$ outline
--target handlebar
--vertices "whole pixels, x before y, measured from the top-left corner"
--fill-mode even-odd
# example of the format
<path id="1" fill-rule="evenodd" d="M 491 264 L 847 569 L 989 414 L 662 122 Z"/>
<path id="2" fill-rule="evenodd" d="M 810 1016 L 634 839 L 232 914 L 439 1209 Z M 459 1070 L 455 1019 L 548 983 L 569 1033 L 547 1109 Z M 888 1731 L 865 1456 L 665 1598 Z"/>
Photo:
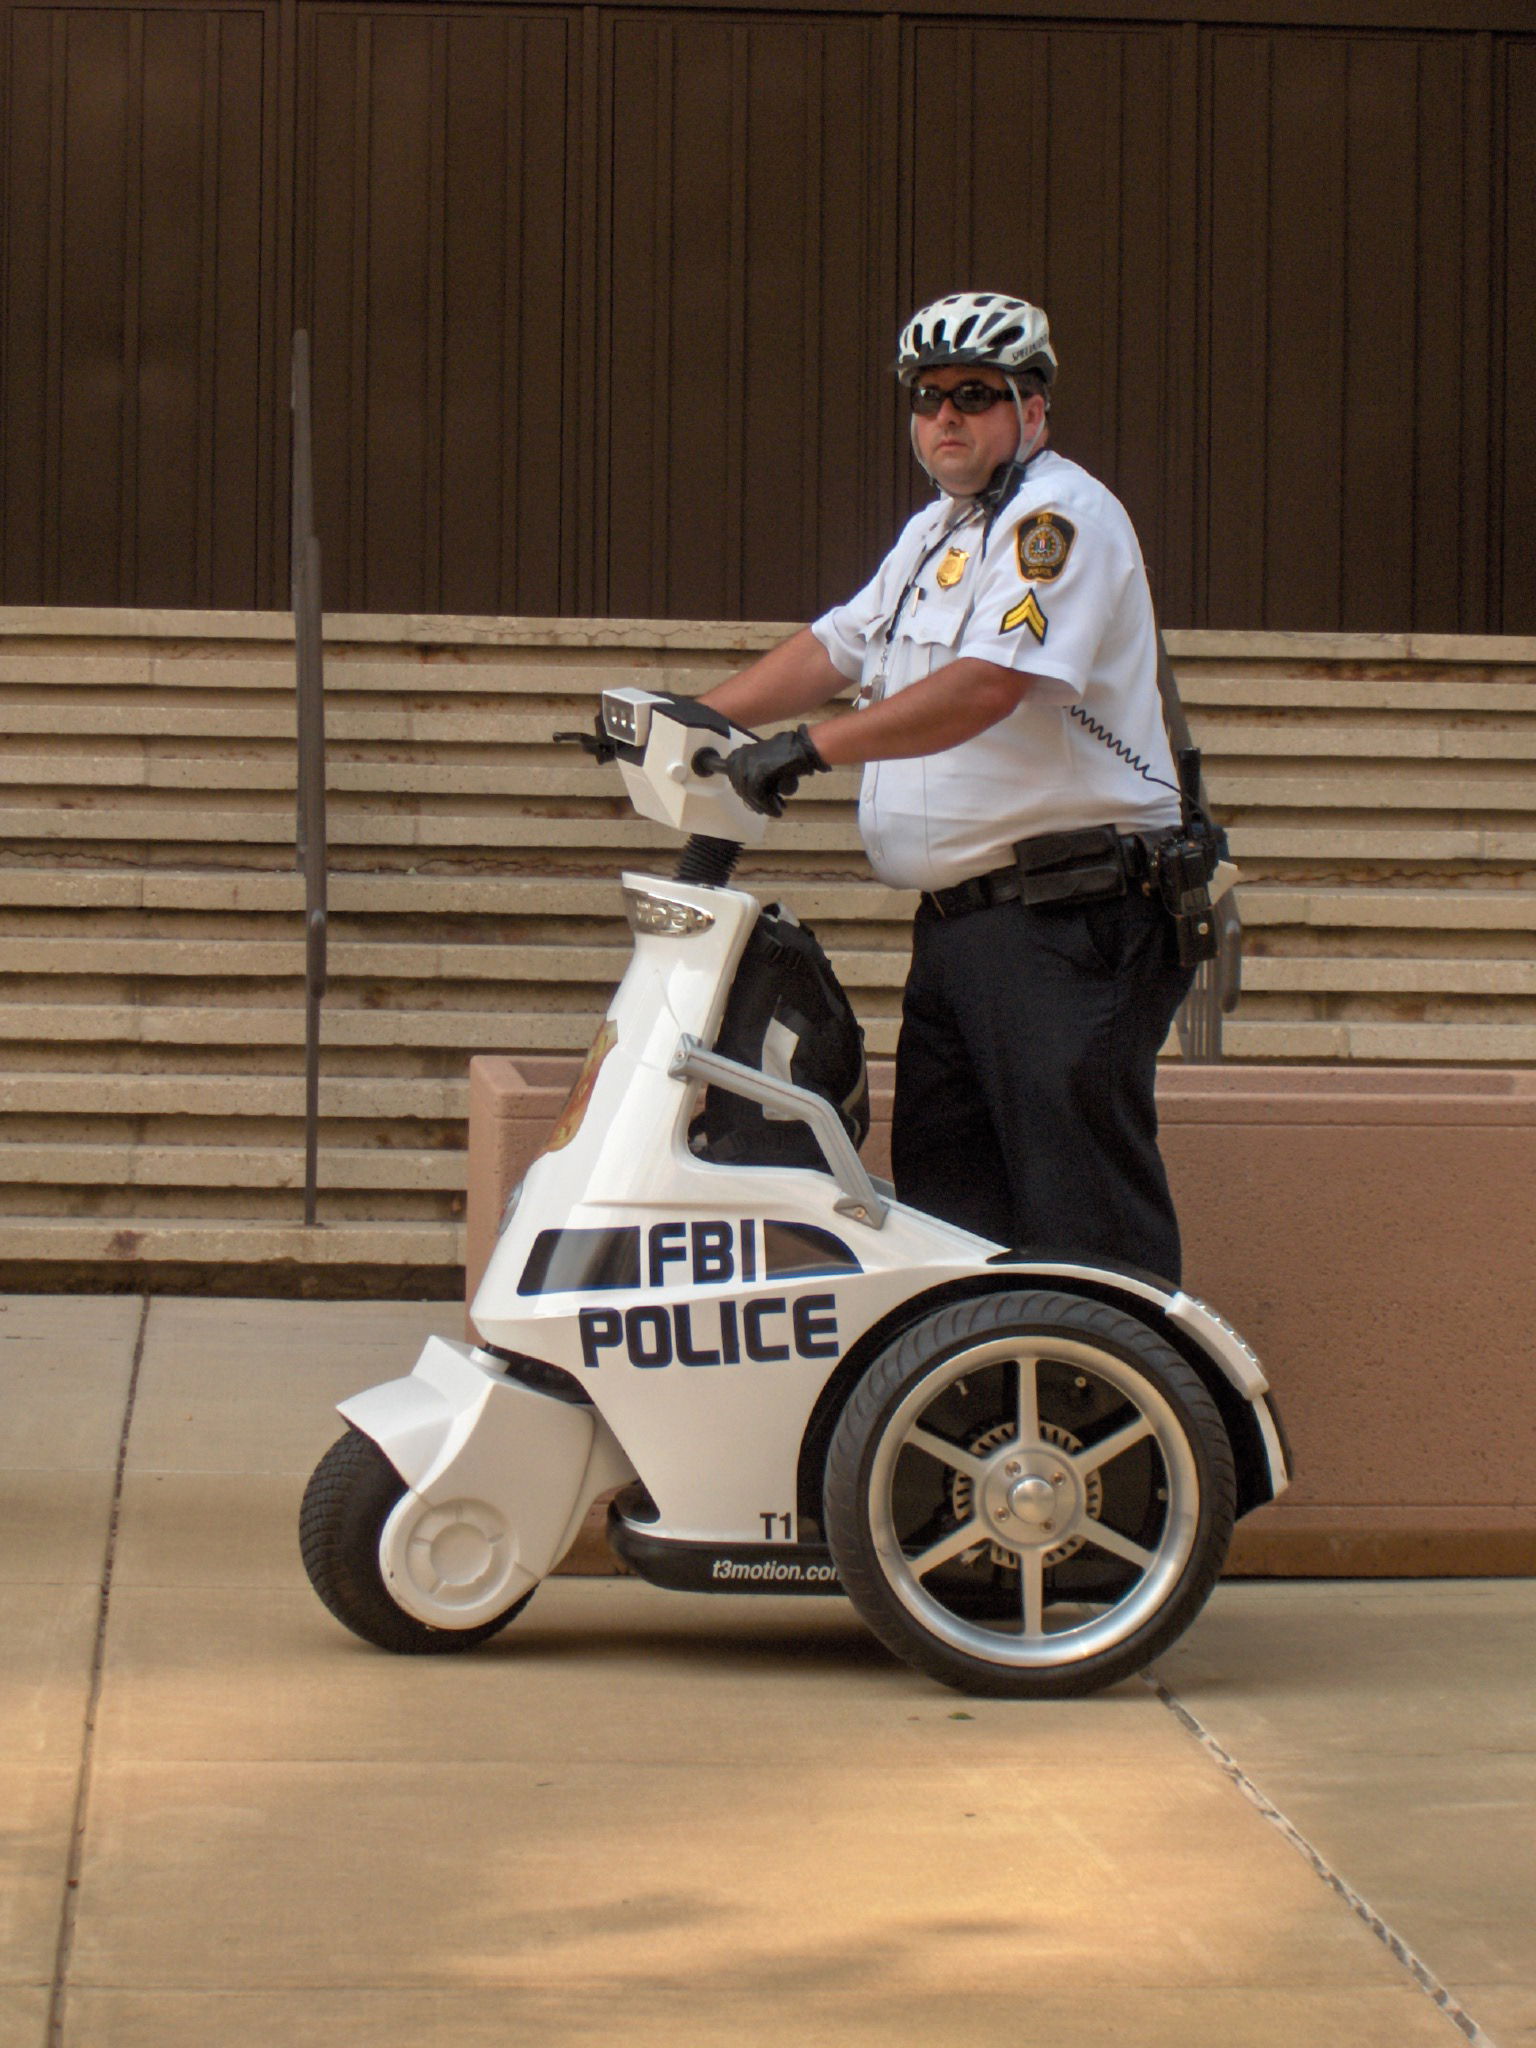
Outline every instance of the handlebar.
<path id="1" fill-rule="evenodd" d="M 692 772 L 702 778 L 726 772 L 726 758 L 714 747 L 702 747 L 693 754 L 691 761 Z"/>

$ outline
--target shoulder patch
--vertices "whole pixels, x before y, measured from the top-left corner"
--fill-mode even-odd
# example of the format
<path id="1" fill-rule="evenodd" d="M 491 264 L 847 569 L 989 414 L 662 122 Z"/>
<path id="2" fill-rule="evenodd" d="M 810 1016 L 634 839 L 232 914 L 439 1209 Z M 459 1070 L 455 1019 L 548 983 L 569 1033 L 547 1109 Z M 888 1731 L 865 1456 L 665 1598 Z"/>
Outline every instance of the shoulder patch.
<path id="1" fill-rule="evenodd" d="M 1041 608 L 1034 591 L 1030 590 L 1022 601 L 1003 616 L 1000 628 L 1002 632 L 1011 632 L 1026 623 L 1038 643 L 1044 644 L 1048 627 L 1048 621 Z"/>
<path id="2" fill-rule="evenodd" d="M 1016 551 L 1021 576 L 1030 581 L 1050 581 L 1060 574 L 1066 563 L 1076 536 L 1076 525 L 1049 510 L 1043 510 L 1021 523 L 1016 532 Z"/>

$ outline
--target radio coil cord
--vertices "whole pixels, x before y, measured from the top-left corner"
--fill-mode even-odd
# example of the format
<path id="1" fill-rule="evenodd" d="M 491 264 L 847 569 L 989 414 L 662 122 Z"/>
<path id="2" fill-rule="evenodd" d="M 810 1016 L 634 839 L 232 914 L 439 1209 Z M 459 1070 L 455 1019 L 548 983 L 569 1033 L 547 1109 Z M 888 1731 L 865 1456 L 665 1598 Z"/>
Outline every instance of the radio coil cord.
<path id="1" fill-rule="evenodd" d="M 1075 703 L 1068 707 L 1069 715 L 1079 721 L 1090 735 L 1127 763 L 1143 779 L 1183 796 L 1181 788 L 1152 772 L 1147 764 L 1125 743 L 1117 738 L 1111 730 L 1090 715 L 1081 704 Z"/>

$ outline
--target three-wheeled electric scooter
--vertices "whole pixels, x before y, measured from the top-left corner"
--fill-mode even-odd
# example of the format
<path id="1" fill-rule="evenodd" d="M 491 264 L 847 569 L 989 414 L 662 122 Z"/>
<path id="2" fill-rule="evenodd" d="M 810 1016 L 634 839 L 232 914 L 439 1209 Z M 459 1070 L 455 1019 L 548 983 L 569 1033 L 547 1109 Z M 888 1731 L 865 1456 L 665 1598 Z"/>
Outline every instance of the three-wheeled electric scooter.
<path id="1" fill-rule="evenodd" d="M 1287 1486 L 1287 1452 L 1257 1356 L 1213 1309 L 1150 1274 L 995 1244 L 899 1203 L 858 1158 L 868 1116 L 861 1038 L 823 954 L 792 916 L 729 884 L 735 858 L 767 830 L 719 772 L 725 752 L 752 737 L 692 700 L 620 688 L 604 694 L 591 750 L 618 763 L 635 809 L 690 836 L 676 878 L 622 877 L 634 955 L 553 1135 L 507 1202 L 497 1245 L 471 1308 L 479 1346 L 432 1337 L 411 1372 L 338 1404 L 348 1427 L 312 1475 L 300 1517 L 303 1558 L 317 1593 L 339 1620 L 369 1642 L 399 1653 L 454 1651 L 485 1641 L 519 1614 L 606 1494 L 611 1546 L 645 1580 L 691 1591 L 845 1595 L 889 1650 L 935 1679 L 975 1694 L 1046 1698 L 1088 1693 L 1133 1674 L 1176 1639 L 1201 1608 L 1223 1564 L 1235 1519 Z"/>

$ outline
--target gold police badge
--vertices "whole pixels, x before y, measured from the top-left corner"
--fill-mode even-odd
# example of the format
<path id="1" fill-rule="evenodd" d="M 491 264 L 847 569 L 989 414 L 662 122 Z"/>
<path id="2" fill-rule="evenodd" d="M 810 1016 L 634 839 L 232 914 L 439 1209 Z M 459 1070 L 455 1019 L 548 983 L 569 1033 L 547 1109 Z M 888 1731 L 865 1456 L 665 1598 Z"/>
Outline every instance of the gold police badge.
<path id="1" fill-rule="evenodd" d="M 1066 563 L 1075 538 L 1076 529 L 1073 523 L 1048 510 L 1042 510 L 1018 527 L 1016 538 L 1016 547 L 1019 571 L 1026 580 L 1050 582 L 1060 574 Z"/>
<path id="2" fill-rule="evenodd" d="M 940 588 L 949 589 L 960 581 L 969 559 L 968 551 L 951 546 L 936 570 L 936 581 Z"/>

